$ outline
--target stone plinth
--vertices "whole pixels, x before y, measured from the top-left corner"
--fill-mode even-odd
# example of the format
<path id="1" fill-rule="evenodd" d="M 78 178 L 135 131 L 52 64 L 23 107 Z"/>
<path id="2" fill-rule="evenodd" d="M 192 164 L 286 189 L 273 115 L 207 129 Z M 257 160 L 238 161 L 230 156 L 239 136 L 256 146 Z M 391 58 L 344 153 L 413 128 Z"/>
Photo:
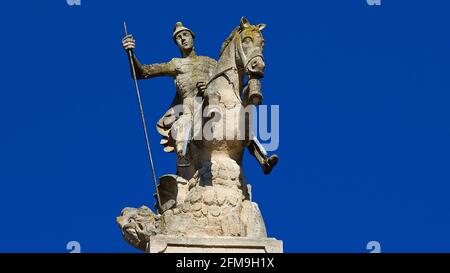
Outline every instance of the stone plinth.
<path id="1" fill-rule="evenodd" d="M 147 247 L 146 253 L 283 253 L 283 242 L 274 238 L 256 238 L 234 237 L 189 237 L 167 236 L 157 235 L 159 236 L 152 236 L 150 239 L 149 247 Z"/>

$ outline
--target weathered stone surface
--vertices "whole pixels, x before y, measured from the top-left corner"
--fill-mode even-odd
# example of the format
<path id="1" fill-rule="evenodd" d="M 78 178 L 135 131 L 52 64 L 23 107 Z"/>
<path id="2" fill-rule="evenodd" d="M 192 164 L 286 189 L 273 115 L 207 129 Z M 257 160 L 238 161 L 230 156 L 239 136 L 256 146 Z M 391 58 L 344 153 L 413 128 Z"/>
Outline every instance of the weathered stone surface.
<path id="1" fill-rule="evenodd" d="M 283 242 L 272 238 L 258 239 L 234 237 L 219 237 L 215 238 L 201 237 L 194 238 L 190 237 L 163 236 L 159 235 L 151 238 L 149 246 L 146 250 L 147 253 L 283 253 Z"/>

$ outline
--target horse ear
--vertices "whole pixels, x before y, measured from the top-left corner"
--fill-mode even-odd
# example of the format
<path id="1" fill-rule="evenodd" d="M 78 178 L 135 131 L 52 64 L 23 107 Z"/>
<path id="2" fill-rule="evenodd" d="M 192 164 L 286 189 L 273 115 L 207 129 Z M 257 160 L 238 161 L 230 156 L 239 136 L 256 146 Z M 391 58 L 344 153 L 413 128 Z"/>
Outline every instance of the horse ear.
<path id="1" fill-rule="evenodd" d="M 259 30 L 260 31 L 261 31 L 266 28 L 266 24 L 258 24 L 257 27 Z"/>
<path id="2" fill-rule="evenodd" d="M 244 17 L 242 17 L 240 23 L 241 30 L 242 29 L 244 29 L 250 26 L 250 24 L 248 20 Z"/>

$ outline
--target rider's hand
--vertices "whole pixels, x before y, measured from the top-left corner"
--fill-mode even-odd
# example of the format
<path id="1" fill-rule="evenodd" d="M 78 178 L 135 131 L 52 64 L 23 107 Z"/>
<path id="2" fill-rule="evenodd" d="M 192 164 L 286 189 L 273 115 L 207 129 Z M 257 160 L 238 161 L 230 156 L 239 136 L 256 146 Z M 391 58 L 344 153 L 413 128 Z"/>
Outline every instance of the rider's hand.
<path id="1" fill-rule="evenodd" d="M 126 35 L 122 40 L 122 44 L 123 48 L 127 51 L 132 50 L 135 48 L 135 41 L 132 35 Z"/>
<path id="2" fill-rule="evenodd" d="M 198 90 L 198 96 L 203 96 L 205 91 L 207 87 L 207 86 L 206 82 L 198 82 L 196 86 Z"/>

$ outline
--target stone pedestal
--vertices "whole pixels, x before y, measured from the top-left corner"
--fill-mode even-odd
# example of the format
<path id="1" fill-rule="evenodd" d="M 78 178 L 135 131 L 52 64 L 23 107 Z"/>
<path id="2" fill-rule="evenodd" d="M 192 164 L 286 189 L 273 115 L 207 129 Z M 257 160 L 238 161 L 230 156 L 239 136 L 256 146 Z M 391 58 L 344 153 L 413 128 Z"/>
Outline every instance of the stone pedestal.
<path id="1" fill-rule="evenodd" d="M 274 238 L 257 238 L 235 237 L 191 237 L 167 236 L 157 235 L 159 236 L 151 236 L 149 245 L 146 250 L 146 253 L 283 253 L 283 242 Z"/>

